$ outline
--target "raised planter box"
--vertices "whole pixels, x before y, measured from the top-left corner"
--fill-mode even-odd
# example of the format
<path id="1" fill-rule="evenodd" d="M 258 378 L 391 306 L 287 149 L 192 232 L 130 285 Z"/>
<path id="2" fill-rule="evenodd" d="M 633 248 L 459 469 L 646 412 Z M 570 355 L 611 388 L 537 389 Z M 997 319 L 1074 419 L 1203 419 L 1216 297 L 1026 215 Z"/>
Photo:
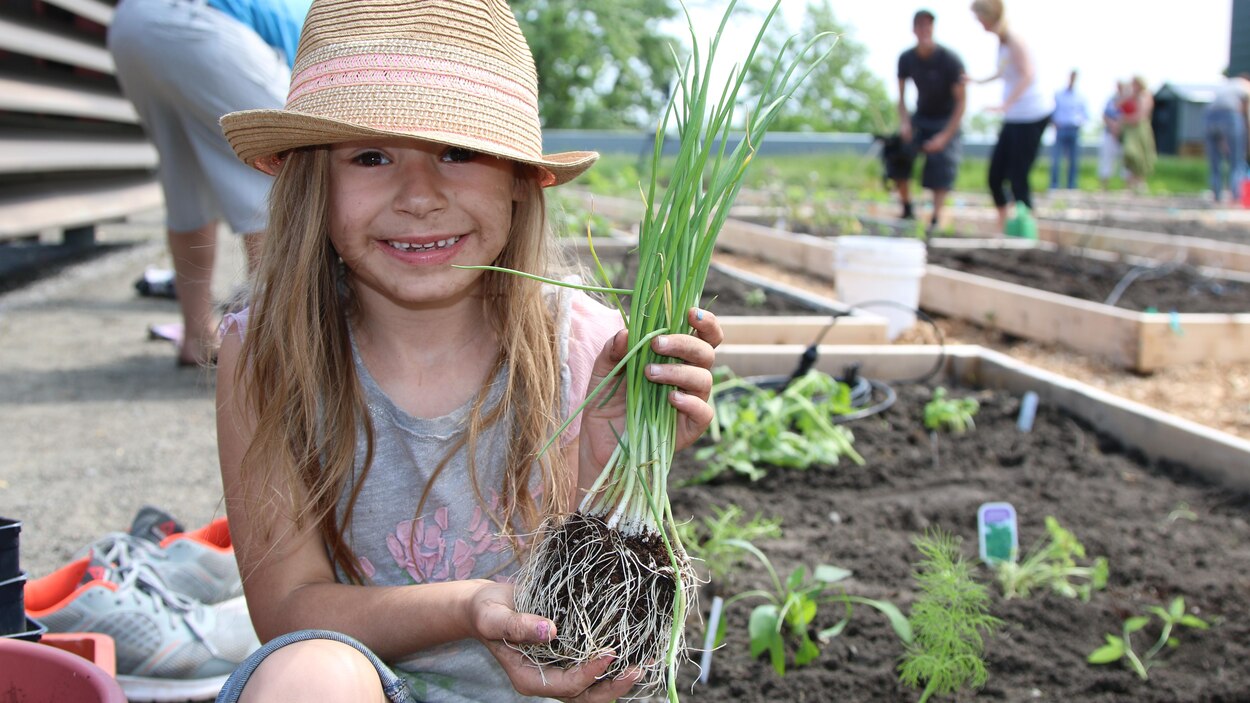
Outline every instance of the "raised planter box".
<path id="1" fill-rule="evenodd" d="M 999 389 L 1018 394 L 1033 390 L 1042 402 L 1055 405 L 1141 453 L 1150 460 L 1181 463 L 1208 480 L 1241 492 L 1250 491 L 1250 441 L 1119 397 L 1067 377 L 1024 364 L 998 352 L 973 345 L 937 346 L 891 345 L 845 346 L 821 345 L 815 368 L 836 375 L 848 364 L 857 363 L 863 375 L 887 381 L 919 377 L 935 371 L 936 379 L 973 388 Z M 801 346 L 768 346 L 722 345 L 717 351 L 717 362 L 744 376 L 789 373 L 804 350 Z"/>
<path id="2" fill-rule="evenodd" d="M 1181 261 L 1210 270 L 1215 276 L 1227 271 L 1250 273 L 1250 244 L 1149 231 L 1051 219 L 1044 213 L 1038 221 L 1038 239 L 1061 246 L 1070 246 L 1163 261 Z M 950 225 L 962 235 L 976 235 L 995 236 L 996 223 L 993 208 L 949 208 Z M 1250 241 L 1250 211 L 1233 211 L 1224 214 L 1225 220 L 1214 219 L 1221 213 L 1193 212 L 1194 218 L 1210 224 L 1228 224 L 1235 220 L 1245 224 Z M 866 213 L 881 216 L 895 215 L 896 205 L 865 204 Z M 1134 211 L 1123 215 L 1125 220 L 1138 219 L 1174 218 L 1178 215 L 1168 213 L 1147 215 Z"/>
<path id="3" fill-rule="evenodd" d="M 769 295 L 777 295 L 795 302 L 811 313 L 800 315 L 718 315 L 726 337 L 725 342 L 731 344 L 812 344 L 818 341 L 829 344 L 884 344 L 887 340 L 887 321 L 881 316 L 849 311 L 832 298 L 827 298 L 723 264 L 713 264 L 714 268 L 764 291 Z M 627 240 L 595 241 L 595 250 L 601 259 L 621 255 L 634 247 L 634 242 Z M 566 244 L 576 256 L 588 261 L 588 251 L 584 241 L 571 241 Z"/>
<path id="4" fill-rule="evenodd" d="M 1080 352 L 1103 356 L 1122 367 L 1145 373 L 1172 365 L 1206 361 L 1240 361 L 1250 359 L 1250 314 L 1165 313 L 1136 312 L 930 265 L 921 284 L 921 307 L 926 310 L 990 326 L 1026 339 L 1059 344 Z M 798 234 L 734 220 L 727 222 L 718 243 L 728 250 L 755 257 L 826 280 L 833 280 L 834 243 L 830 239 Z M 930 246 L 945 247 L 1031 247 L 1033 243 L 1016 240 L 937 240 Z M 1207 242 L 1212 249 L 1250 248 L 1219 242 Z M 1231 272 L 1207 269 L 1213 274 Z M 1187 238 L 1153 235 L 1173 239 Z"/>
<path id="5" fill-rule="evenodd" d="M 921 303 L 923 309 L 983 324 L 1031 340 L 1059 344 L 1080 352 L 1104 356 L 1116 364 L 1145 374 L 1172 365 L 1205 361 L 1230 362 L 1250 359 L 1250 314 L 1166 313 L 1136 312 L 930 265 L 922 282 Z"/>
<path id="6" fill-rule="evenodd" d="M 914 616 L 922 591 L 915 586 L 917 535 L 936 529 L 955 536 L 972 578 L 986 587 L 989 611 L 1002 625 L 984 638 L 987 679 L 979 692 L 960 691 L 950 700 L 1241 700 L 1248 687 L 1245 579 L 1250 572 L 1245 505 L 1235 498 L 1250 487 L 1250 443 L 1123 400 L 977 347 L 827 347 L 819 349 L 818 368 L 837 376 L 851 363 L 882 389 L 888 384 L 895 401 L 878 414 L 846 423 L 864 464 L 841 461 L 797 470 L 758 461 L 756 478 L 726 471 L 708 483 L 682 483 L 670 493 L 675 519 L 699 519 L 732 505 L 744 516 L 780 521 L 781 535 L 752 539 L 778 576 L 755 559 L 715 576 L 698 603 L 704 619 L 687 621 L 687 642 L 704 642 L 711 593 L 736 600 L 723 607 L 724 638 L 708 668 L 685 667 L 679 674 L 683 700 L 728 703 L 768 700 L 917 700 L 922 694 L 900 685 L 897 668 L 906 648 L 882 617 L 855 604 L 854 614 L 835 599 L 842 593 L 888 601 Z M 978 508 L 992 502 L 1009 502 L 1019 514 L 1019 546 L 1028 553 L 1047 535 L 1043 522 L 1052 517 L 1084 544 L 1083 563 L 1105 556 L 1109 571 L 1105 590 L 1093 590 L 1088 600 L 1063 598 L 1047 589 L 1009 599 L 991 571 L 977 560 Z M 767 656 L 750 656 L 751 609 L 765 600 L 745 594 L 782 590 L 773 580 L 795 572 L 808 578 L 818 563 L 844 568 L 850 576 L 829 591 L 830 602 L 813 609 L 810 632 L 837 626 L 837 636 L 820 640 L 804 664 L 787 655 L 784 677 L 774 671 Z M 1085 657 L 1135 616 L 1180 596 L 1186 611 L 1210 624 L 1209 630 L 1172 629 L 1180 645 L 1160 652 L 1147 682 L 1122 665 L 1091 665 Z M 937 386 L 980 403 L 975 429 L 962 434 L 928 432 L 923 411 Z M 790 373 L 801 347 L 724 347 L 717 358 L 742 376 Z M 691 452 L 678 453 L 672 476 L 693 482 L 705 468 Z M 1029 390 L 1039 396 L 1032 428 L 1021 432 L 1017 421 Z M 1132 638 L 1138 657 L 1160 633 L 1157 619 Z M 871 402 L 882 406 L 891 395 L 881 389 Z M 798 643 L 789 638 L 784 648 L 792 656 Z M 706 683 L 692 683 L 699 672 L 710 675 Z"/>

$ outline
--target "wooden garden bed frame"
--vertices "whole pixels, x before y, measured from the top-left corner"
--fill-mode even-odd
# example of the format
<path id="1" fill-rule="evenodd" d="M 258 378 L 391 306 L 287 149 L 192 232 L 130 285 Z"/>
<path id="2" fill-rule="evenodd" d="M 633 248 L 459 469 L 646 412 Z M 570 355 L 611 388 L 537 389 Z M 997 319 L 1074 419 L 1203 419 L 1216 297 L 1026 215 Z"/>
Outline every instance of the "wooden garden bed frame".
<path id="1" fill-rule="evenodd" d="M 888 323 L 882 316 L 850 311 L 832 298 L 823 297 L 728 265 L 713 263 L 713 268 L 765 290 L 766 294 L 783 296 L 812 308 L 813 312 L 807 315 L 719 316 L 726 342 L 732 344 L 813 344 L 819 342 L 830 344 L 886 344 Z M 601 257 L 623 249 L 633 249 L 635 241 L 625 236 L 611 239 L 597 239 L 593 245 Z M 588 251 L 584 240 L 568 240 L 566 245 L 576 257 L 585 257 Z"/>
<path id="2" fill-rule="evenodd" d="M 815 368 L 837 376 L 848 364 L 859 363 L 861 375 L 887 382 L 919 378 L 935 370 L 934 381 L 950 385 L 1003 390 L 1021 396 L 1027 391 L 1037 392 L 1041 404 L 1057 406 L 1156 462 L 1177 462 L 1210 481 L 1240 491 L 1250 491 L 1250 441 L 1113 395 L 1067 377 L 1030 366 L 995 351 L 970 345 L 940 347 L 894 345 L 844 346 L 821 345 Z M 718 349 L 717 362 L 741 376 L 790 374 L 804 349 L 800 346 L 760 346 L 724 345 Z"/>
<path id="3" fill-rule="evenodd" d="M 1162 261 L 1182 261 L 1198 267 L 1220 270 L 1250 273 L 1250 245 L 1227 241 L 1089 224 L 1076 219 L 1066 221 L 1045 216 L 1038 220 L 1038 240 L 1066 247 L 1076 247 Z M 949 208 L 953 228 L 962 234 L 992 236 L 996 227 L 995 215 L 989 207 L 983 208 Z M 1195 211 L 1184 211 L 1189 216 L 1209 224 L 1242 224 L 1250 227 L 1250 211 Z M 1160 215 L 1144 214 L 1140 211 L 1108 212 L 1095 213 L 1091 211 L 1088 216 L 1104 214 L 1127 220 L 1167 218 L 1184 219 L 1181 215 L 1166 213 Z M 891 216 L 896 214 L 897 206 L 872 203 L 865 208 L 865 214 L 872 216 Z M 1081 211 L 1069 210 L 1075 216 Z"/>
<path id="4" fill-rule="evenodd" d="M 1144 374 L 1173 365 L 1207 361 L 1227 362 L 1250 360 L 1250 314 L 1141 313 L 930 265 L 921 284 L 921 307 L 926 310 L 970 321 L 1028 339 L 1062 345 L 1080 352 L 1105 357 L 1118 365 Z M 725 224 L 717 244 L 727 250 L 758 258 L 826 280 L 833 280 L 834 243 L 826 238 L 795 234 L 733 219 Z M 980 242 L 935 240 L 932 246 L 1033 246 L 1026 242 L 999 240 Z"/>

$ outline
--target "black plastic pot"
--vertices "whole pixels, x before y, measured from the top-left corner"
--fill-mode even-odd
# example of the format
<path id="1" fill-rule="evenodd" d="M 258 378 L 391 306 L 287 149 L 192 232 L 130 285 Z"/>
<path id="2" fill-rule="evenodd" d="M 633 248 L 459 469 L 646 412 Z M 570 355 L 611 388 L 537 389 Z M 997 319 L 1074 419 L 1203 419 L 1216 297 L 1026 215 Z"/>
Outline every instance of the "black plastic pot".
<path id="1" fill-rule="evenodd" d="M 43 637 L 47 632 L 47 626 L 34 619 L 27 617 L 24 624 L 23 628 L 17 632 L 5 635 L 0 635 L 0 639 L 15 639 L 33 642 L 40 642 Z"/>
<path id="2" fill-rule="evenodd" d="M 7 581 L 21 574 L 19 555 L 19 538 L 22 522 L 8 518 L 0 517 L 0 582 Z"/>
<path id="3" fill-rule="evenodd" d="M 23 573 L 16 577 L 0 582 L 0 636 L 7 636 L 25 632 L 27 628 L 27 619 L 24 607 L 24 589 L 27 579 L 27 575 Z"/>

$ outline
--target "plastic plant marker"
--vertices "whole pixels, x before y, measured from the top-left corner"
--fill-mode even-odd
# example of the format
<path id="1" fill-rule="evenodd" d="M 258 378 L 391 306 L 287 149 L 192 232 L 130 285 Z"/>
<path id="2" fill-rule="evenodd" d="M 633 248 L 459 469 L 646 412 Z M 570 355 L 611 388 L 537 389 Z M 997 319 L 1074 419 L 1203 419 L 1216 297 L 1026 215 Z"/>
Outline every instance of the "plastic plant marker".
<path id="1" fill-rule="evenodd" d="M 1169 314 L 1169 327 L 1174 334 L 1178 336 L 1184 336 L 1184 330 L 1181 325 L 1178 311 L 1172 310 Z"/>
<path id="2" fill-rule="evenodd" d="M 1031 432 L 1035 419 L 1039 401 L 1039 397 L 1037 393 L 1033 391 L 1027 391 L 1023 396 L 1017 422 L 1018 429 L 1022 432 Z"/>
<path id="3" fill-rule="evenodd" d="M 1008 502 L 989 502 L 981 505 L 978 509 L 978 531 L 979 553 L 981 560 L 991 567 L 1000 562 L 1013 560 L 1018 552 L 1018 534 L 1016 509 Z"/>
<path id="4" fill-rule="evenodd" d="M 706 685 L 709 678 L 713 653 L 719 627 L 719 623 L 724 601 L 721 596 L 714 596 L 710 609 L 708 627 L 700 662 L 700 671 L 698 682 Z"/>

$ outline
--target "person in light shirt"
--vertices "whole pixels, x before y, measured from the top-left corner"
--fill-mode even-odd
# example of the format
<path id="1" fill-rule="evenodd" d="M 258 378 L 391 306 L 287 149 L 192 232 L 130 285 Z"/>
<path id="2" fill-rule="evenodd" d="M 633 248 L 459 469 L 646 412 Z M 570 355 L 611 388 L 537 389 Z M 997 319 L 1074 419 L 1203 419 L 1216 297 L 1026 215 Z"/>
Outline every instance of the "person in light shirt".
<path id="1" fill-rule="evenodd" d="M 1246 172 L 1247 115 L 1250 104 L 1250 80 L 1243 74 L 1235 77 L 1230 77 L 1219 86 L 1212 101 L 1205 110 L 1206 148 L 1209 163 L 1210 185 L 1214 202 L 1221 202 L 1222 190 L 1226 187 L 1233 202 L 1237 201 Z"/>
<path id="2" fill-rule="evenodd" d="M 1003 183 L 1010 183 L 1011 199 L 1033 210 L 1029 174 L 1037 155 L 1043 133 L 1049 124 L 1054 107 L 1051 95 L 1039 87 L 1034 54 L 1013 26 L 1008 26 L 1003 0 L 974 0 L 970 7 L 983 28 L 999 39 L 997 71 L 994 75 L 976 82 L 986 83 L 1001 79 L 1003 83 L 1003 102 L 990 110 L 1003 116 L 1003 124 L 991 156 L 988 178 L 988 184 L 997 212 L 998 231 L 1003 232 L 1007 219 L 1009 198 Z"/>
<path id="3" fill-rule="evenodd" d="M 1055 139 L 1052 150 L 1050 188 L 1055 191 L 1060 188 L 1060 175 L 1063 158 L 1067 158 L 1066 188 L 1070 190 L 1076 189 L 1080 155 L 1079 142 L 1080 130 L 1088 119 L 1088 113 L 1085 98 L 1076 89 L 1077 71 L 1072 70 L 1067 86 L 1055 94 L 1055 108 L 1052 120 L 1055 126 Z"/>

